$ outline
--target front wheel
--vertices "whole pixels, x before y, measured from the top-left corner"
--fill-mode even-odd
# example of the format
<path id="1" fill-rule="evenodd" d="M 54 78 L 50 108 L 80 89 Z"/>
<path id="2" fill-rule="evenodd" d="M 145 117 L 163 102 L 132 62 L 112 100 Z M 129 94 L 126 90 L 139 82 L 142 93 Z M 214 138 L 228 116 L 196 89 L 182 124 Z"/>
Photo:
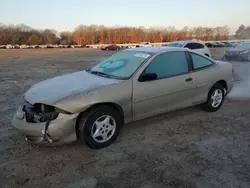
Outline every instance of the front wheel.
<path id="1" fill-rule="evenodd" d="M 207 102 L 202 105 L 202 108 L 205 110 L 209 112 L 214 112 L 220 109 L 224 101 L 225 94 L 226 88 L 225 89 L 222 85 L 217 83 L 218 84 L 215 84 L 209 92 L 207 100 Z"/>
<path id="2" fill-rule="evenodd" d="M 77 129 L 77 133 L 78 137 L 80 140 L 84 140 L 87 145 L 92 148 L 97 149 L 103 148 L 113 143 L 116 139 L 119 134 L 122 123 L 123 122 L 121 117 L 119 113 L 113 108 L 109 106 L 100 106 L 102 107 L 95 108 L 83 114 L 80 119 L 78 123 Z"/>

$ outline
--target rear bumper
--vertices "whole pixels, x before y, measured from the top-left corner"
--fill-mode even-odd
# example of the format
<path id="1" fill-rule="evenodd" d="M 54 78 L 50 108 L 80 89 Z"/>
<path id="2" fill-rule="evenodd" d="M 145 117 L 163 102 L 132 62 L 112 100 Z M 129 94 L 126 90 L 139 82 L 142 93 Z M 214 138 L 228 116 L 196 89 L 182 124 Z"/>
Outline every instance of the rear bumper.
<path id="1" fill-rule="evenodd" d="M 48 126 L 46 131 L 45 132 L 46 122 L 37 123 L 33 123 L 27 122 L 25 116 L 20 118 L 18 114 L 21 113 L 22 109 L 20 107 L 17 112 L 14 116 L 12 120 L 12 124 L 21 134 L 25 136 L 26 141 L 28 141 L 37 144 L 68 143 L 77 140 L 77 138 L 75 128 L 76 121 L 78 114 L 70 114 L 72 115 L 64 114 L 59 114 L 59 116 L 54 120 L 49 122 Z"/>

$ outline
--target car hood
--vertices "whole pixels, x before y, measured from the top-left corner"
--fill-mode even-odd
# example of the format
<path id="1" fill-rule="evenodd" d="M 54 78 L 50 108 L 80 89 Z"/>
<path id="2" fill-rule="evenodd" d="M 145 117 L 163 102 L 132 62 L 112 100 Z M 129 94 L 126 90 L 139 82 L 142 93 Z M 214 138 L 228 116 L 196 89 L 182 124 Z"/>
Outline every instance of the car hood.
<path id="1" fill-rule="evenodd" d="M 79 71 L 81 72 L 77 72 L 56 77 L 43 81 L 37 84 L 36 84 L 27 91 L 24 96 L 25 100 L 32 104 L 37 103 L 42 103 L 46 104 L 51 105 L 55 104 L 58 101 L 66 97 L 76 94 L 90 91 L 90 90 L 98 88 L 117 83 L 121 82 L 123 80 L 118 80 L 109 78 L 99 77 L 101 76 L 91 74 L 85 71 Z"/>

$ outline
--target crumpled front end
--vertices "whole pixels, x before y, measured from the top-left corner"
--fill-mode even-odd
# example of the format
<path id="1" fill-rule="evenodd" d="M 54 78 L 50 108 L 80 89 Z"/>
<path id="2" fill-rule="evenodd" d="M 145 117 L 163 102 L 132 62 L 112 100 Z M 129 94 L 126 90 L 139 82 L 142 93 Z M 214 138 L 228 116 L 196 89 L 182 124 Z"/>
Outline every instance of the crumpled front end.
<path id="1" fill-rule="evenodd" d="M 248 50 L 244 50 L 246 51 L 227 51 L 224 56 L 223 58 L 224 60 L 233 61 L 250 61 L 250 51 Z"/>
<path id="2" fill-rule="evenodd" d="M 12 120 L 12 125 L 23 135 L 24 135 L 26 140 L 33 143 L 40 144 L 56 144 L 72 142 L 77 139 L 76 135 L 75 126 L 78 113 L 74 114 L 66 112 L 49 105 L 43 104 L 35 104 L 33 105 L 25 101 L 20 106 L 17 111 Z"/>

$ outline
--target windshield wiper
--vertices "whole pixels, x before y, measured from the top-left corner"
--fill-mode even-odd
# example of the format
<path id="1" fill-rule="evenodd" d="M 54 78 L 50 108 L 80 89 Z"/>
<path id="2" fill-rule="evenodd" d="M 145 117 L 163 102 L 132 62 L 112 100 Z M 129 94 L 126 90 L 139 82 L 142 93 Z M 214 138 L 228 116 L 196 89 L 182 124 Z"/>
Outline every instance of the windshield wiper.
<path id="1" fill-rule="evenodd" d="M 92 73 L 93 74 L 97 74 L 97 75 L 109 78 L 113 77 L 112 76 L 103 72 L 97 71 L 88 70 L 88 72 Z"/>
<path id="2" fill-rule="evenodd" d="M 98 75 L 104 77 L 108 78 L 112 78 L 121 80 L 125 80 L 126 78 L 113 75 L 108 74 L 103 72 L 97 71 L 93 71 L 89 69 L 85 71 L 87 71 L 87 72 Z"/>

